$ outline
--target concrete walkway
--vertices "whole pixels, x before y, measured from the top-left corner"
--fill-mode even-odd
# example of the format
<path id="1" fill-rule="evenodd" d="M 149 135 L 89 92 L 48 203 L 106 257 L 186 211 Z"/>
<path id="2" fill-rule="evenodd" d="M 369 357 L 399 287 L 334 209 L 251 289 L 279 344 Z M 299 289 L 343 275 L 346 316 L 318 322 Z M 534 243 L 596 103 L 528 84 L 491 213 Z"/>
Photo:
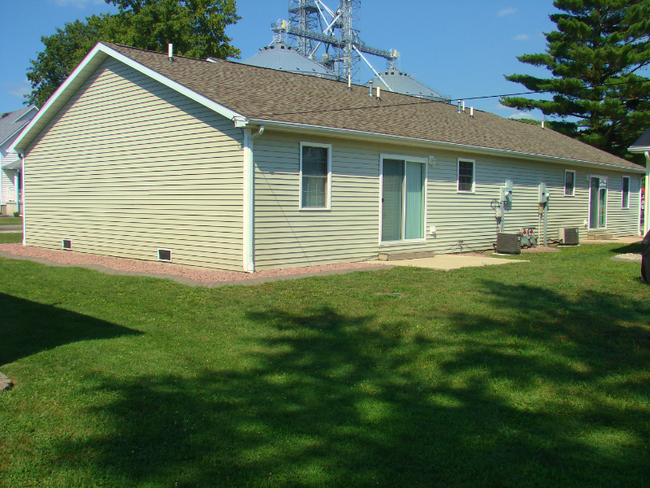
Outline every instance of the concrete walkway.
<path id="1" fill-rule="evenodd" d="M 0 225 L 0 232 L 22 232 L 22 225 Z"/>

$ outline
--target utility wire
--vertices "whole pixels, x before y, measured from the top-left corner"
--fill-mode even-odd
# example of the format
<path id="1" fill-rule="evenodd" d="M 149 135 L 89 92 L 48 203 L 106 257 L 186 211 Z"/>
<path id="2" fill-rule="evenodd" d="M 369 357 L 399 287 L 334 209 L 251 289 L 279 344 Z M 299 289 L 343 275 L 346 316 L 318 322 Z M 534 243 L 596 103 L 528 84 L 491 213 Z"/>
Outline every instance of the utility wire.
<path id="1" fill-rule="evenodd" d="M 315 110 L 291 112 L 275 113 L 263 113 L 253 117 L 275 116 L 308 114 L 325 113 L 377 109 L 397 107 L 421 105 L 436 103 L 440 103 L 440 101 L 427 99 L 406 103 L 387 104 L 378 106 L 373 106 L 353 107 L 330 109 Z M 535 94 L 542 94 L 546 92 L 532 91 L 524 92 L 496 95 L 472 97 L 454 97 L 453 100 L 464 100 L 462 101 L 510 97 L 517 96 Z M 626 85 L 650 82 L 648 79 L 616 83 L 610 83 L 599 85 L 595 85 L 591 88 L 608 87 L 622 85 Z"/>

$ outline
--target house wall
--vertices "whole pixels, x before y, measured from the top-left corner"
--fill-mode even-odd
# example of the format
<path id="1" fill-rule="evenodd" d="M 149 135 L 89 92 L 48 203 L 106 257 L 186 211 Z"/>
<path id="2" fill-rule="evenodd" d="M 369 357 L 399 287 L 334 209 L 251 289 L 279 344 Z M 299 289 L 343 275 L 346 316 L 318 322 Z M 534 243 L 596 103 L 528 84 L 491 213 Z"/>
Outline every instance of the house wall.
<path id="1" fill-rule="evenodd" d="M 242 270 L 242 201 L 243 133 L 229 121 L 210 110 L 130 68 L 109 58 L 88 79 L 43 130 L 27 150 L 25 164 L 25 209 L 27 245 L 61 250 L 61 239 L 71 239 L 73 251 L 143 260 L 157 260 L 157 248 L 172 249 L 173 263 L 231 270 Z"/>
<path id="2" fill-rule="evenodd" d="M 5 144 L 5 146 L 0 147 L 0 204 L 4 205 L 9 201 L 15 201 L 14 171 L 2 169 L 2 165 L 10 163 L 18 159 L 18 155 L 14 153 L 8 153 L 6 150 L 9 144 Z"/>
<path id="3" fill-rule="evenodd" d="M 255 257 L 257 270 L 283 266 L 305 266 L 350 261 L 375 259 L 379 252 L 435 251 L 439 253 L 459 251 L 464 250 L 489 250 L 496 239 L 497 226 L 491 200 L 499 198 L 499 188 L 508 178 L 514 182 L 514 201 L 505 215 L 505 232 L 518 232 L 521 226 L 538 227 L 538 184 L 544 182 L 549 190 L 548 239 L 556 240 L 559 227 L 579 227 L 583 240 L 588 234 L 583 224 L 589 217 L 589 174 L 608 176 L 609 187 L 607 232 L 617 236 L 637 235 L 638 228 L 640 183 L 638 174 L 550 163 L 545 163 L 468 153 L 422 150 L 404 146 L 363 143 L 335 138 L 289 135 L 268 130 L 255 141 Z M 435 163 L 427 165 L 427 209 L 425 241 L 384 245 L 380 243 L 380 158 L 383 154 L 422 158 L 435 157 Z M 331 210 L 299 210 L 299 166 L 301 142 L 332 144 L 332 187 Z M 475 192 L 470 194 L 457 192 L 457 157 L 475 159 Z M 576 196 L 564 196 L 564 169 L 576 170 Z M 630 209 L 621 209 L 621 175 L 630 175 Z M 429 232 L 431 225 L 438 229 L 434 237 Z"/>

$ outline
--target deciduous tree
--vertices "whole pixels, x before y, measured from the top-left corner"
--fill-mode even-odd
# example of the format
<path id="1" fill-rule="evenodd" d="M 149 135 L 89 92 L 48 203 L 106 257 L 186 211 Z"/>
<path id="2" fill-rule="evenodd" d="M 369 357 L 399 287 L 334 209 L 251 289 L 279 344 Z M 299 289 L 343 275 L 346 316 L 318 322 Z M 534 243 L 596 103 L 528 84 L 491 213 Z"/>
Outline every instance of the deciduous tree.
<path id="1" fill-rule="evenodd" d="M 225 33 L 226 26 L 236 23 L 240 18 L 236 13 L 236 0 L 104 0 L 118 7 L 118 13 L 114 15 L 106 14 L 88 17 L 85 22 L 80 20 L 65 24 L 63 29 L 57 28 L 55 34 L 41 38 L 45 48 L 31 64 L 26 75 L 32 86 L 32 92 L 26 96 L 26 103 L 41 107 L 98 41 L 121 43 L 143 49 L 166 52 L 168 43 L 174 43 L 175 54 L 198 58 L 215 57 L 220 58 L 239 57 L 240 51 L 230 44 L 231 40 Z"/>

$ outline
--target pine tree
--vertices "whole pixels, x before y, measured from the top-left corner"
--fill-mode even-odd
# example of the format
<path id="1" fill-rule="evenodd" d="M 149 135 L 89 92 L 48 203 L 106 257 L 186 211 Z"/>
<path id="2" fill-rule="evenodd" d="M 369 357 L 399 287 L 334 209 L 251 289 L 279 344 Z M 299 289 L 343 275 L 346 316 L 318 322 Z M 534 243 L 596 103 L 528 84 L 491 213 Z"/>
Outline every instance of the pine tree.
<path id="1" fill-rule="evenodd" d="M 618 156 L 632 158 L 627 149 L 650 125 L 650 80 L 641 74 L 650 63 L 650 0 L 554 0 L 554 6 L 562 12 L 550 15 L 558 30 L 546 34 L 547 48 L 545 53 L 524 55 L 517 58 L 523 63 L 548 69 L 552 73 L 552 78 L 541 78 L 529 75 L 514 74 L 506 77 L 509 81 L 516 82 L 537 93 L 551 95 L 550 100 L 537 100 L 520 97 L 506 97 L 501 100 L 503 105 L 525 111 L 539 109 L 554 120 L 548 126 Z"/>

